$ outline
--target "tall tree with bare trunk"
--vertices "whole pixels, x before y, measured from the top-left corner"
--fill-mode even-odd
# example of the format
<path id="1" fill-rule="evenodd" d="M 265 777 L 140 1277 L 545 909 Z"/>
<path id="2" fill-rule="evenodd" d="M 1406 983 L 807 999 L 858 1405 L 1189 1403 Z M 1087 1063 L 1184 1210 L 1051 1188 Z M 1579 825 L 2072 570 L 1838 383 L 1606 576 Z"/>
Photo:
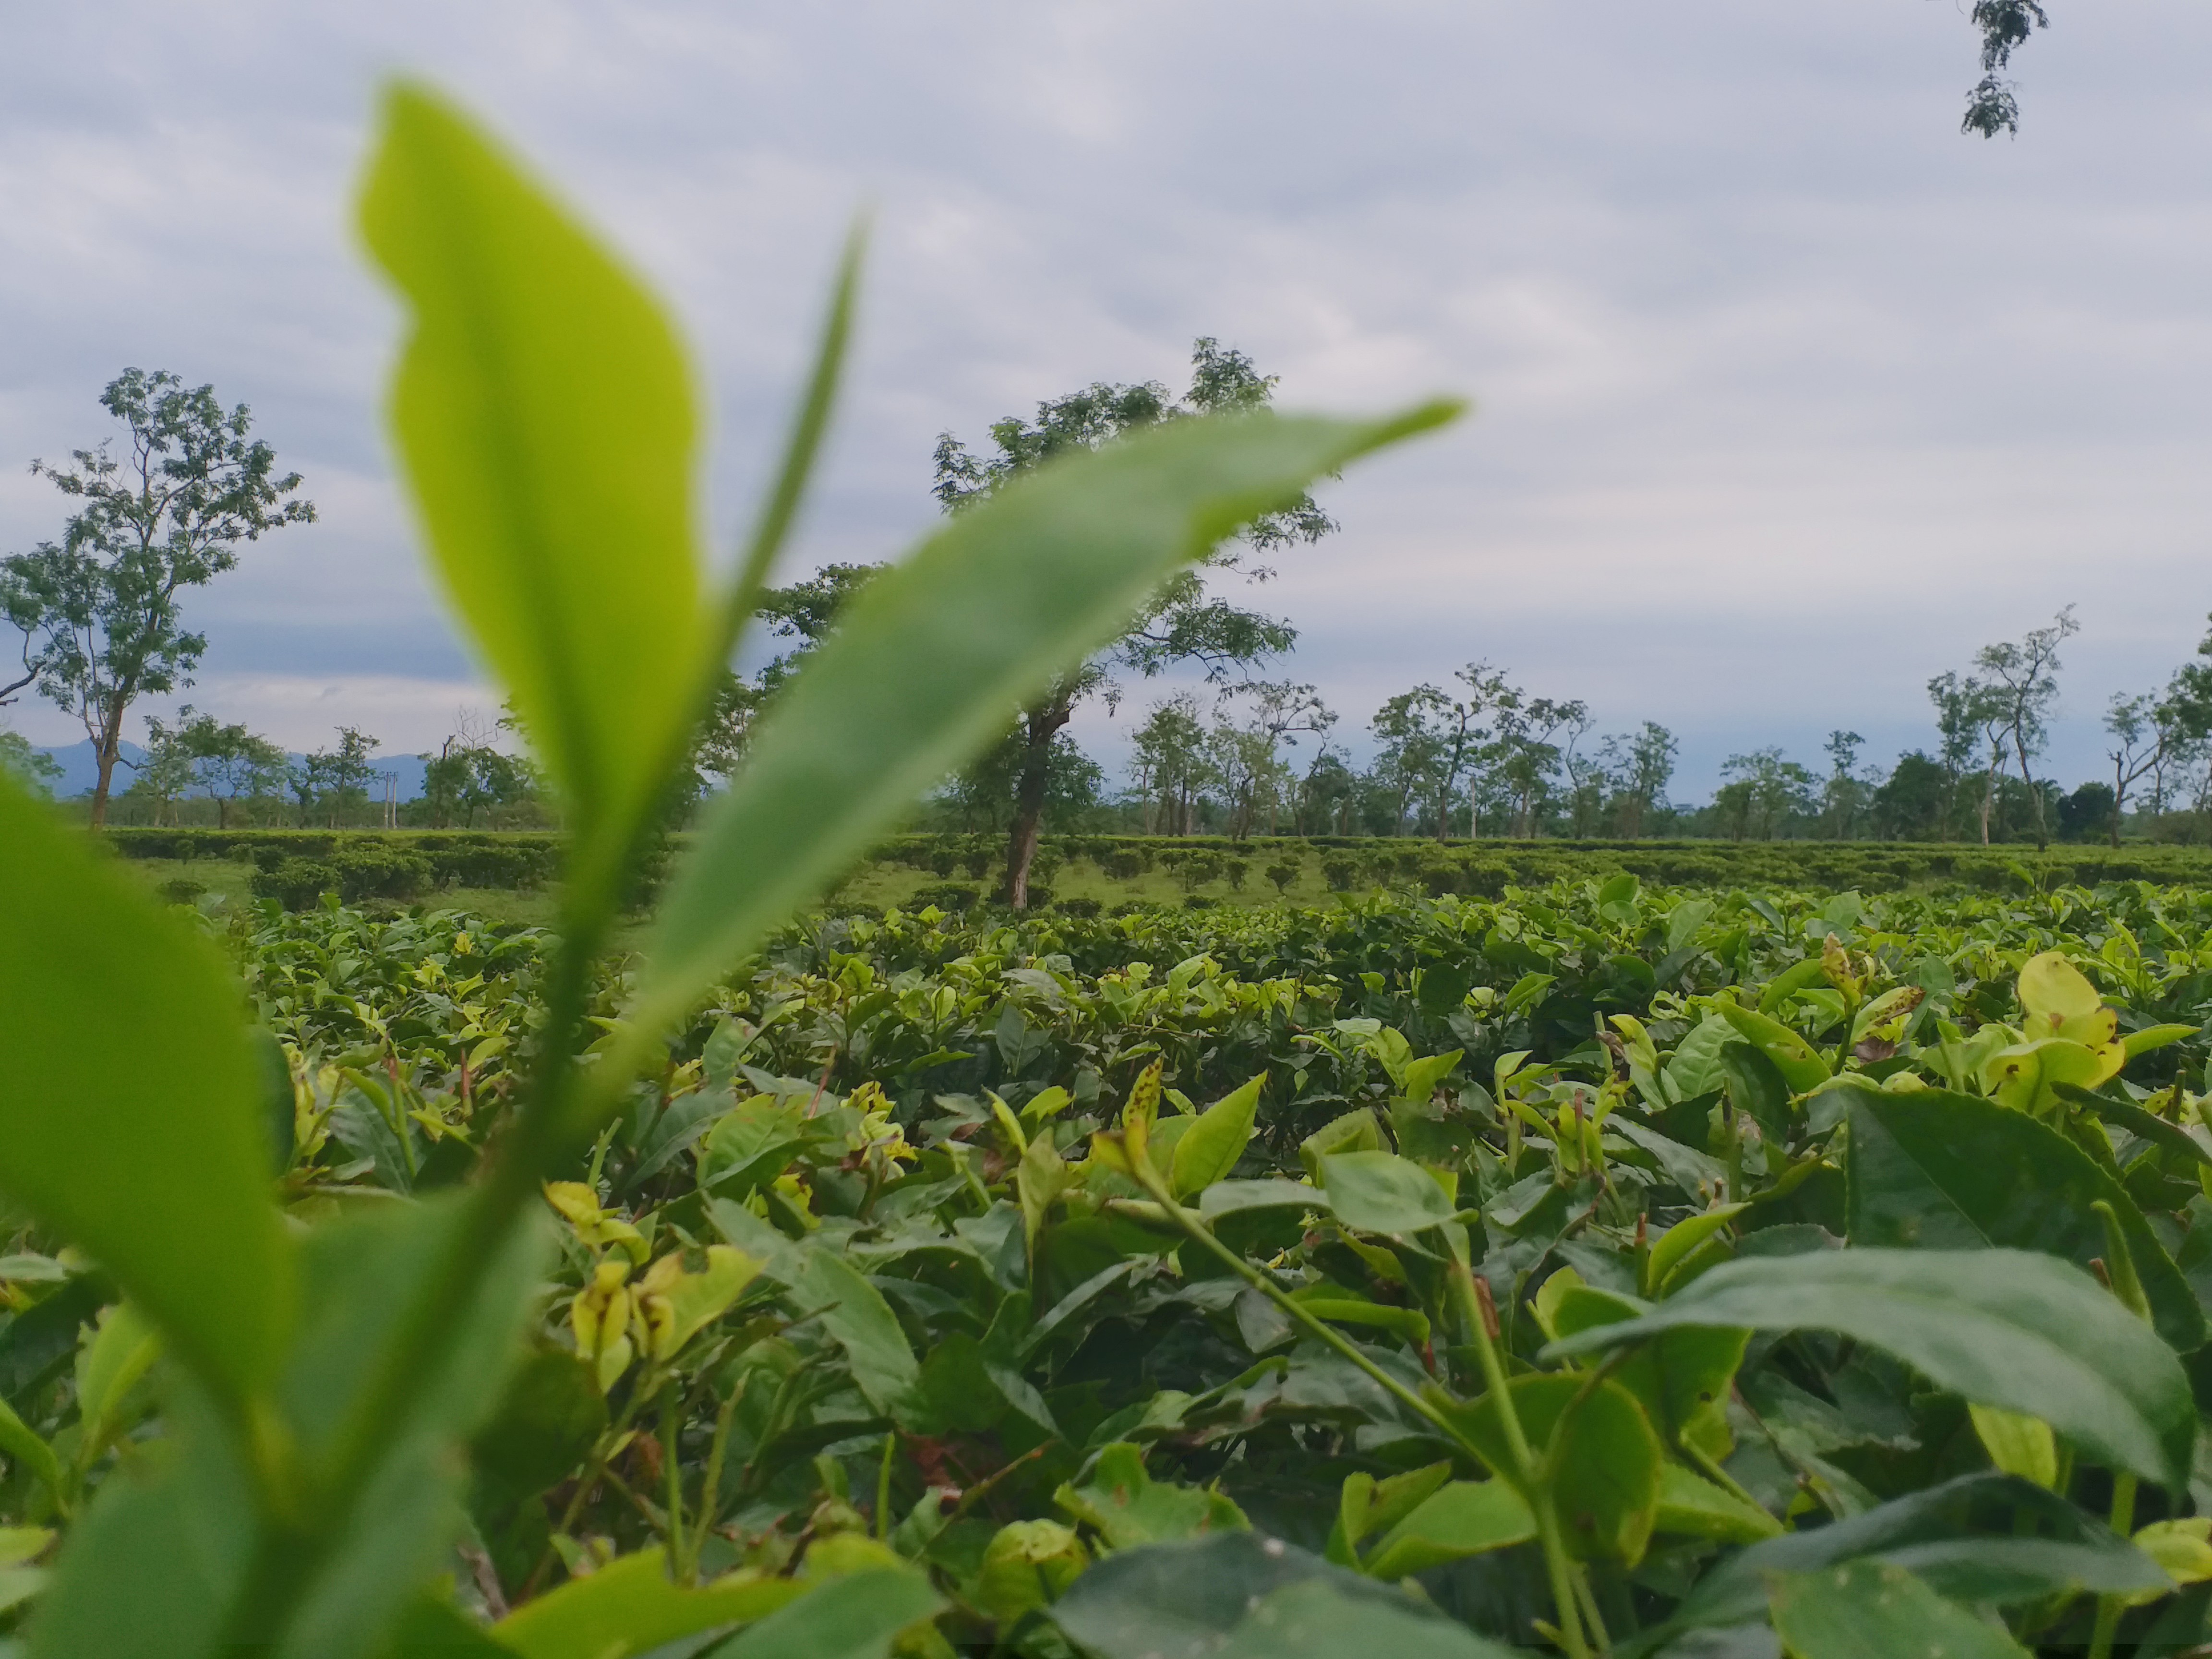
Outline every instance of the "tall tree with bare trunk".
<path id="1" fill-rule="evenodd" d="M 66 467 L 34 460 L 31 470 L 83 505 L 69 518 L 61 542 L 0 559 L 0 612 L 21 632 L 24 673 L 1 694 L 29 685 L 79 720 L 94 748 L 97 772 L 90 821 L 103 823 L 128 712 L 136 701 L 187 686 L 206 647 L 205 637 L 181 625 L 179 595 L 235 567 L 239 545 L 283 525 L 313 521 L 314 506 L 298 496 L 299 474 L 277 474 L 275 452 L 264 441 L 249 441 L 250 411 L 243 403 L 226 411 L 209 385 L 188 389 L 176 374 L 131 368 L 106 386 L 100 402 L 128 431 L 120 459 L 109 443 L 75 452 Z"/>

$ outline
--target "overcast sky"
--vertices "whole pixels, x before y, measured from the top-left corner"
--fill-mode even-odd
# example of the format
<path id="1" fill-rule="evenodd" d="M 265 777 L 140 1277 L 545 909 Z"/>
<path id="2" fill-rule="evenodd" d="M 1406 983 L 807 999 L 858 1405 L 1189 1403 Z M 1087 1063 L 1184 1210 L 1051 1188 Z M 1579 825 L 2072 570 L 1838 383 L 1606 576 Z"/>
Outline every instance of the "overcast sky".
<path id="1" fill-rule="evenodd" d="M 1728 753 L 1775 742 L 1810 763 L 1832 726 L 1863 732 L 1876 759 L 1928 739 L 1924 681 L 2078 602 L 2053 770 L 2070 781 L 2097 771 L 2104 700 L 2160 683 L 2205 632 L 2212 480 L 2212 8 L 2183 0 L 2050 0 L 2055 24 L 2017 56 L 2021 136 L 1986 143 L 1956 131 L 1978 65 L 1963 0 L 1527 3 L 1413 0 L 746 4 L 710 0 L 379 2 L 0 4 L 0 551 L 56 535 L 64 503 L 27 465 L 106 435 L 97 391 L 124 365 L 170 368 L 253 407 L 258 431 L 307 477 L 321 521 L 261 542 L 187 611 L 213 641 L 192 700 L 304 749 L 352 722 L 400 750 L 434 745 L 462 706 L 493 703 L 422 576 L 377 416 L 398 318 L 356 251 L 349 202 L 381 78 L 404 70 L 441 82 L 536 160 L 662 289 L 702 357 L 714 410 L 711 491 L 722 539 L 741 517 L 792 389 L 838 236 L 863 202 L 878 219 L 850 398 L 791 566 L 893 556 L 929 526 L 932 443 L 1094 379 L 1180 380 L 1194 336 L 1218 334 L 1280 376 L 1284 404 L 1366 411 L 1441 390 L 1472 396 L 1477 415 L 1443 437 L 1366 465 L 1326 495 L 1342 533 L 1292 556 L 1262 599 L 1304 630 L 1288 672 L 1320 684 L 1354 750 L 1384 696 L 1486 657 L 1545 695 L 1585 697 L 1607 730 L 1656 719 L 1683 739 L 1678 798 L 1702 799 Z M 6 714 L 38 742 L 81 736 L 57 711 L 25 702 Z M 1128 726 L 1097 715 L 1082 738 L 1115 763 Z"/>

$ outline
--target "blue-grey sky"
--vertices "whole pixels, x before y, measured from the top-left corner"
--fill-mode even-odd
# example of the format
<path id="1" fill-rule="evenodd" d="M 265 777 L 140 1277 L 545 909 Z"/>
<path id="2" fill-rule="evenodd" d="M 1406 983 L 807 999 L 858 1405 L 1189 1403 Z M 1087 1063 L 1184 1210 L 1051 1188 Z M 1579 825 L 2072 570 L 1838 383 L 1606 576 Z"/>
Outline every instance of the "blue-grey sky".
<path id="1" fill-rule="evenodd" d="M 27 465 L 104 435 L 97 389 L 126 363 L 213 381 L 307 477 L 322 521 L 264 541 L 189 611 L 213 642 L 192 699 L 304 749 L 348 721 L 404 750 L 433 745 L 485 690 L 421 573 L 378 424 L 397 314 L 356 252 L 349 205 L 381 76 L 420 72 L 458 94 L 556 178 L 675 305 L 703 362 L 714 416 L 710 489 L 719 535 L 738 522 L 789 394 L 838 235 L 863 202 L 878 227 L 849 400 L 791 566 L 892 556 L 928 526 L 931 444 L 1094 378 L 1178 380 L 1194 335 L 1218 334 L 1280 376 L 1285 404 L 1368 410 L 1440 390 L 1472 395 L 1477 416 L 1440 439 L 1369 464 L 1326 495 L 1342 533 L 1283 562 L 1264 599 L 1304 631 L 1288 672 L 1324 689 L 1351 743 L 1385 696 L 1486 657 L 1547 696 L 1586 697 L 1606 729 L 1658 719 L 1682 736 L 1678 797 L 1702 798 L 1728 753 L 1775 742 L 1811 763 L 1830 727 L 1859 730 L 1877 759 L 1926 739 L 1925 679 L 2078 602 L 2052 769 L 2073 781 L 2101 765 L 2097 714 L 2113 690 L 2149 688 L 2194 649 L 2211 606 L 2212 10 L 2184 0 L 2063 0 L 2014 64 L 2025 118 L 2017 141 L 1962 138 L 1956 123 L 1978 65 L 1962 0 L 1517 3 L 1499 0 L 1243 0 L 810 4 L 381 0 L 381 3 L 0 3 L 0 551 L 56 534 L 64 503 Z M 56 711 L 22 702 L 7 714 L 39 742 L 79 735 Z M 1081 735 L 1111 763 L 1128 726 L 1097 714 Z"/>

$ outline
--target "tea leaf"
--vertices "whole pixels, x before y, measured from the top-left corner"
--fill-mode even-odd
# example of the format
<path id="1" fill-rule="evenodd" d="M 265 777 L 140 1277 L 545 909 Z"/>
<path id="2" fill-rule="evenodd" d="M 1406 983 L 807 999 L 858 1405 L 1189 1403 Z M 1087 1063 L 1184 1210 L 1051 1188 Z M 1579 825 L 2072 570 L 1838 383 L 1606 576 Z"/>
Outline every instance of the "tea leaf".
<path id="1" fill-rule="evenodd" d="M 703 647 L 696 523 L 696 397 L 683 350 L 662 309 L 592 235 L 467 117 L 422 87 L 398 85 L 386 97 L 380 141 L 361 201 L 367 243 L 409 304 L 412 327 L 392 388 L 391 424 L 440 574 L 489 664 L 512 694 L 536 751 L 581 820 L 571 878 L 611 881 L 618 842 L 658 789 L 692 708 Z"/>
<path id="2" fill-rule="evenodd" d="M 1251 1139 L 1266 1074 L 1262 1072 L 1207 1109 L 1184 1132 L 1174 1149 L 1170 1174 L 1171 1187 L 1177 1197 L 1187 1199 L 1224 1178 L 1231 1171 Z"/>
<path id="3" fill-rule="evenodd" d="M 285 1583 L 289 1602 L 229 1608 L 233 1619 L 251 1614 L 282 1634 L 279 1659 L 351 1659 L 374 1653 L 465 1522 L 459 1502 L 465 1467 L 459 1449 L 495 1407 L 520 1350 L 520 1331 L 548 1255 L 543 1227 L 517 1227 L 480 1267 L 456 1314 L 455 1340 L 410 1379 L 404 1413 L 364 1448 L 362 1410 L 385 1396 L 394 1336 L 470 1216 L 465 1199 L 457 1194 L 425 1204 L 386 1207 L 313 1230 L 301 1250 L 303 1317 L 277 1399 L 305 1480 L 349 1497 L 342 1532 L 316 1538 L 317 1550 L 294 1553 Z M 64 1559 L 60 1583 L 76 1588 L 75 1563 Z M 179 1656 L 193 1650 L 180 1643 L 151 1650 Z M 329 1508 L 319 1506 L 311 1522 L 328 1525 Z M 295 1517 L 284 1528 L 296 1540 L 302 1523 Z"/>
<path id="4" fill-rule="evenodd" d="M 692 854 L 674 877 L 647 945 L 653 964 L 636 1018 L 647 1026 L 671 1015 L 764 930 L 847 868 L 875 834 L 1002 726 L 1011 710 L 1058 669 L 1113 636 L 1158 582 L 1256 515 L 1296 498 L 1308 483 L 1372 450 L 1449 420 L 1455 407 L 1437 403 L 1387 421 L 1358 422 L 1257 416 L 1193 419 L 1044 466 L 967 511 L 864 590 L 763 725 L 740 776 L 708 817 Z"/>
<path id="5" fill-rule="evenodd" d="M 2083 1266 L 2106 1254 L 2103 1228 L 2089 1205 L 2101 1199 L 2117 1213 L 2160 1334 L 2178 1352 L 2192 1352 L 2205 1341 L 2205 1318 L 2186 1281 L 2122 1186 L 2063 1135 L 2014 1109 L 1973 1097 L 1925 1090 L 1902 1096 L 1854 1082 L 1839 1089 L 1849 1102 L 1849 1230 L 1852 1244 L 1950 1249 L 1996 1246 L 2044 1252 Z"/>
<path id="6" fill-rule="evenodd" d="M 1656 1532 L 1701 1537 L 1724 1542 L 1747 1544 L 1780 1534 L 1784 1529 L 1773 1516 L 1680 1465 L 1669 1462 L 1662 1468 L 1660 1501 L 1654 1526 Z"/>
<path id="7" fill-rule="evenodd" d="M 1297 1548 L 1239 1530 L 1183 1542 L 1146 1545 L 1117 1551 L 1089 1569 L 1051 1610 L 1054 1621 L 1081 1650 L 1105 1659 L 1146 1659 L 1146 1656 L 1210 1652 L 1226 1638 L 1252 1607 L 1279 1588 L 1325 1575 L 1358 1587 L 1376 1600 L 1397 1593 L 1369 1583 Z"/>
<path id="8" fill-rule="evenodd" d="M 2039 1419 L 1974 1404 L 1969 1409 L 1972 1424 L 1993 1465 L 2004 1473 L 2015 1474 L 2048 1488 L 2057 1487 L 2059 1466 L 2056 1443 L 2049 1425 Z"/>
<path id="9" fill-rule="evenodd" d="M 664 1550 L 655 1547 L 622 1557 L 526 1604 L 491 1627 L 498 1642 L 525 1659 L 623 1659 L 701 1631 L 764 1618 L 801 1596 L 804 1588 L 790 1580 L 769 1578 L 685 1589 L 670 1580 Z"/>
<path id="10" fill-rule="evenodd" d="M 1352 1152 L 1324 1156 L 1320 1159 L 1328 1201 L 1341 1223 L 1358 1231 L 1389 1234 L 1410 1234 L 1449 1221 L 1455 1211 L 1451 1201 L 1436 1179 L 1424 1167 L 1390 1153 L 1380 1152 Z"/>
<path id="11" fill-rule="evenodd" d="M 1550 1345 L 1546 1355 L 1559 1358 L 1645 1340 L 1681 1326 L 1831 1330 L 1886 1349 L 1968 1401 L 2041 1417 L 2098 1460 L 2182 1491 L 2186 1486 L 2197 1423 L 2186 1378 L 2172 1350 L 2087 1274 L 2051 1257 L 2008 1249 L 1954 1252 L 1856 1249 L 1790 1257 L 1741 1260 L 1718 1267 L 1656 1309 L 1633 1320 L 1598 1327 Z"/>
<path id="12" fill-rule="evenodd" d="M 796 1601 L 708 1651 L 708 1659 L 884 1659 L 898 1634 L 933 1615 L 945 1604 L 921 1572 L 892 1567 L 860 1571 L 819 1584 Z"/>
<path id="13" fill-rule="evenodd" d="M 1050 1520 L 1013 1522 L 998 1530 L 986 1548 L 974 1596 L 975 1602 L 1000 1623 L 1010 1626 L 1026 1613 L 1048 1606 L 1089 1565 L 1089 1553 L 1073 1529 Z"/>
<path id="14" fill-rule="evenodd" d="M 0 1400 L 0 1455 L 20 1464 L 58 1495 L 61 1481 L 59 1465 L 52 1447 L 29 1428 L 10 1406 Z"/>
<path id="15" fill-rule="evenodd" d="M 185 1389 L 171 1400 L 167 1424 L 170 1455 L 162 1460 L 134 1460 L 104 1482 L 71 1528 L 28 1634 L 30 1659 L 192 1659 L 215 1652 L 248 1568 L 258 1532 L 251 1485 L 204 1396 Z"/>
<path id="16" fill-rule="evenodd" d="M 791 1305 L 804 1314 L 820 1310 L 823 1327 L 845 1349 L 855 1385 L 877 1411 L 888 1414 L 908 1406 L 920 1379 L 920 1366 L 896 1317 L 879 1291 L 842 1255 L 819 1247 L 804 1247 L 789 1252 L 769 1270 L 787 1284 Z"/>
<path id="17" fill-rule="evenodd" d="M 1452 1476 L 1449 1460 L 1377 1480 L 1361 1470 L 1346 1476 L 1340 1490 L 1337 1518 L 1327 1548 L 1327 1559 L 1340 1566 L 1357 1566 L 1356 1549 L 1372 1534 L 1392 1528 L 1412 1513 Z"/>
<path id="18" fill-rule="evenodd" d="M 1801 1034 L 1764 1014 L 1731 1004 L 1717 1004 L 1717 1012 L 1732 1024 L 1741 1037 L 1771 1061 L 1791 1089 L 1802 1093 L 1809 1091 L 1830 1077 L 1830 1069 L 1826 1060 Z"/>
<path id="19" fill-rule="evenodd" d="M 2013 1605 L 2074 1592 L 2130 1593 L 2167 1586 L 2159 1565 L 2068 1501 L 2014 1476 L 1983 1473 L 1965 1476 L 1820 1528 L 1801 1530 L 1753 1545 L 1705 1576 L 1664 1628 L 1668 1630 L 1741 1624 L 1758 1616 L 1765 1601 L 1765 1574 L 1812 1571 L 1863 1559 L 1885 1559 L 1915 1571 L 1942 1594 L 1966 1601 Z"/>
<path id="20" fill-rule="evenodd" d="M 1054 1492 L 1054 1503 L 1071 1516 L 1096 1529 L 1109 1547 L 1117 1549 L 1195 1536 L 1205 1532 L 1245 1528 L 1249 1522 L 1233 1502 L 1216 1492 L 1150 1479 L 1139 1446 L 1120 1442 L 1103 1448 L 1091 1473 L 1080 1486 L 1064 1484 Z"/>
<path id="21" fill-rule="evenodd" d="M 1506 1482 L 1495 1480 L 1480 1482 L 1454 1481 L 1441 1487 L 1383 1536 L 1364 1567 L 1374 1577 L 1394 1580 L 1474 1554 L 1518 1544 L 1535 1536 L 1535 1523 L 1525 1501 Z"/>
<path id="22" fill-rule="evenodd" d="M 1750 1205 L 1740 1203 L 1719 1206 L 1673 1224 L 1652 1239 L 1645 1277 L 1647 1294 L 1662 1293 L 1671 1275 L 1698 1247 L 1725 1230 Z"/>
<path id="23" fill-rule="evenodd" d="M 1588 1392 L 1582 1376 L 1556 1374 L 1519 1376 L 1510 1383 L 1513 1401 L 1529 1443 L 1540 1450 L 1551 1442 L 1566 1414 L 1565 1444 L 1552 1490 L 1568 1547 L 1577 1557 L 1637 1565 L 1648 1545 L 1660 1505 L 1662 1449 L 1643 1408 L 1626 1389 L 1608 1379 Z M 1502 1474 L 1513 1467 L 1495 1401 L 1486 1395 L 1455 1412 L 1493 1470 Z"/>
<path id="24" fill-rule="evenodd" d="M 100 1261 L 201 1376 L 234 1398 L 258 1391 L 276 1370 L 292 1313 L 293 1256 L 269 1191 L 259 1078 L 230 980 L 210 946 L 139 895 L 133 883 L 8 780 L 0 778 L 0 842 L 9 866 L 0 898 L 0 1188 Z"/>
<path id="25" fill-rule="evenodd" d="M 1389 1654 L 1392 1659 L 1507 1659 L 1508 1650 L 1474 1635 L 1462 1626 L 1425 1609 L 1408 1598 L 1393 1601 L 1352 1596 L 1330 1581 L 1311 1580 L 1285 1587 L 1261 1599 L 1237 1626 L 1216 1659 L 1336 1659 L 1356 1653 Z"/>
<path id="26" fill-rule="evenodd" d="M 1769 1598 L 1775 1627 L 1796 1659 L 2029 1659 L 2027 1653 L 2007 1632 L 1963 1606 L 1947 1601 L 1902 1567 L 1862 1560 L 1817 1573 L 1771 1575 Z"/>

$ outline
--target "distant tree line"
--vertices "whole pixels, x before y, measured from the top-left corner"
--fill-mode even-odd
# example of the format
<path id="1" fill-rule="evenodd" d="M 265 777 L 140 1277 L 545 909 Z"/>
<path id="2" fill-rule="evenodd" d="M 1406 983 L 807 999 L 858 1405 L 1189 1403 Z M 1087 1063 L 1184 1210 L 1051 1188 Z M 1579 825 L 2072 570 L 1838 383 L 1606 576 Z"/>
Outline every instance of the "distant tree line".
<path id="1" fill-rule="evenodd" d="M 2064 643 L 2079 630 L 2072 609 L 1928 682 L 1936 736 L 1883 769 L 1863 762 L 1863 737 L 1838 727 L 1814 765 L 1770 747 L 1728 757 L 1711 798 L 1699 805 L 1670 799 L 1680 744 L 1657 721 L 1601 733 L 1585 701 L 1534 695 L 1498 665 L 1480 660 L 1386 698 L 1354 748 L 1316 684 L 1269 675 L 1297 641 L 1293 625 L 1237 603 L 1224 582 L 1265 582 L 1267 555 L 1322 542 L 1336 526 L 1309 497 L 1261 518 L 1147 605 L 1119 640 L 1008 718 L 1005 734 L 922 805 L 922 823 L 1004 837 L 1000 896 L 1018 904 L 1044 830 L 1164 835 L 1795 839 L 2016 842 L 2212 839 L 2212 639 L 2159 688 L 2113 696 L 2104 715 L 2110 774 L 2067 791 L 2043 775 Z M 312 754 L 289 755 L 266 736 L 185 703 L 173 715 L 139 715 L 146 740 L 134 755 L 122 739 L 136 704 L 190 687 L 207 641 L 182 624 L 181 596 L 235 566 L 240 544 L 315 514 L 265 443 L 249 439 L 250 413 L 169 374 L 131 369 L 108 384 L 100 399 L 125 436 L 35 470 L 76 502 L 59 540 L 0 560 L 0 614 L 20 633 L 20 668 L 0 675 L 0 705 L 33 690 L 80 720 L 95 751 L 93 821 L 352 828 L 384 820 L 379 739 L 350 725 Z M 943 434 L 933 453 L 937 501 L 954 513 L 1058 455 L 1200 413 L 1265 416 L 1276 383 L 1242 353 L 1208 337 L 1194 343 L 1189 387 L 1178 397 L 1157 382 L 1093 384 L 993 424 L 987 454 Z M 678 829 L 742 766 L 754 724 L 880 567 L 838 562 L 763 596 L 757 665 L 732 665 L 665 819 Z M 398 823 L 428 828 L 558 827 L 513 717 L 488 724 L 465 713 L 423 764 L 421 794 L 397 806 Z M 1117 782 L 1070 735 L 1073 716 L 1088 701 L 1120 711 L 1128 684 L 1175 670 L 1194 671 L 1202 683 L 1151 700 L 1132 727 L 1125 774 Z M 0 731 L 0 766 L 44 787 L 60 770 L 17 734 Z M 1978 23 L 2024 38 L 2022 23 L 1975 8 Z"/>

